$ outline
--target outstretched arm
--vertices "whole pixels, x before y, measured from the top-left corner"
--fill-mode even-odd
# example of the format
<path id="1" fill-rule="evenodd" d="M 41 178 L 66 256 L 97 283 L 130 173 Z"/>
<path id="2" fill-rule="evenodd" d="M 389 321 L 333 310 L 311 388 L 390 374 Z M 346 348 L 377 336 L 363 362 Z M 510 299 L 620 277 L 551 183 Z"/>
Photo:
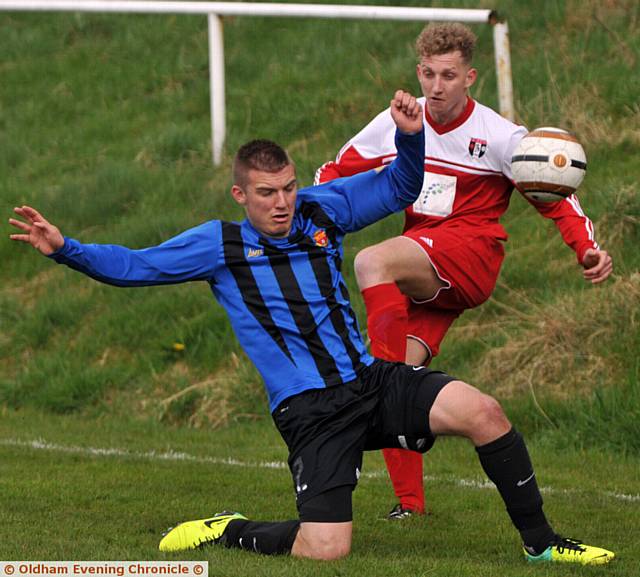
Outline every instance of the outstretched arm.
<path id="1" fill-rule="evenodd" d="M 9 223 L 16 228 L 23 232 L 19 234 L 11 234 L 10 238 L 15 241 L 23 242 L 29 244 L 44 255 L 48 256 L 61 248 L 64 244 L 64 238 L 59 229 L 47 221 L 38 211 L 31 207 L 27 206 L 13 208 L 16 214 L 24 219 L 24 221 L 10 218 Z"/>
<path id="2" fill-rule="evenodd" d="M 23 206 L 14 211 L 25 220 L 10 219 L 10 223 L 22 233 L 10 235 L 12 240 L 30 244 L 44 255 L 102 282 L 117 286 L 144 286 L 179 283 L 195 280 L 208 280 L 213 278 L 219 257 L 220 231 L 219 221 L 210 221 L 188 230 L 156 246 L 137 250 L 118 245 L 96 244 L 83 244 L 73 239 L 63 237 L 58 228 L 50 223 L 37 211 L 31 207 Z"/>
<path id="3" fill-rule="evenodd" d="M 576 252 L 577 259 L 584 269 L 583 274 L 585 280 L 594 284 L 600 283 L 606 280 L 613 270 L 613 262 L 611 256 L 605 251 L 601 249 L 595 239 L 594 226 L 583 210 L 576 195 L 572 195 L 561 201 L 550 203 L 539 202 L 526 198 L 538 211 L 541 215 L 554 221 L 566 244 Z"/>

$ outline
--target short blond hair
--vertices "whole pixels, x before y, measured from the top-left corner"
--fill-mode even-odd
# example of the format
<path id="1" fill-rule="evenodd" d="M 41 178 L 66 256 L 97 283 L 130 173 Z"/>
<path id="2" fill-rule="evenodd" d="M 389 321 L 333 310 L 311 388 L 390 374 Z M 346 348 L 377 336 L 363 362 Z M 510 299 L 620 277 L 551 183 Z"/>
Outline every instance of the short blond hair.
<path id="1" fill-rule="evenodd" d="M 476 43 L 476 35 L 466 26 L 459 23 L 443 23 L 433 24 L 426 25 L 416 40 L 416 52 L 419 59 L 435 55 L 447 54 L 456 51 L 460 52 L 466 64 L 470 64 L 473 58 L 473 53 Z"/>

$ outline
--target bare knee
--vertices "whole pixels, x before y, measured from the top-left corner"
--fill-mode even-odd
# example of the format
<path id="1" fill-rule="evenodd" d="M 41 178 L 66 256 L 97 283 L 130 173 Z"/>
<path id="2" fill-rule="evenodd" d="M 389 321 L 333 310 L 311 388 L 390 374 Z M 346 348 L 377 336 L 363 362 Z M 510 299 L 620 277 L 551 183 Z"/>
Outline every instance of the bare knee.
<path id="1" fill-rule="evenodd" d="M 469 436 L 476 446 L 488 443 L 494 440 L 507 432 L 511 427 L 511 425 L 498 401 L 489 395 L 481 394 L 477 401 L 477 405 L 473 421 L 473 426 Z"/>
<path id="2" fill-rule="evenodd" d="M 403 294 L 421 300 L 431 299 L 442 289 L 450 286 L 449 282 L 440 278 L 428 256 L 419 245 L 411 240 L 401 236 L 396 237 L 364 249 L 357 254 L 354 263 L 355 271 L 360 291 L 380 284 L 395 283 Z"/>
<path id="3" fill-rule="evenodd" d="M 347 556 L 350 552 L 350 544 L 326 541 L 321 543 L 316 543 L 314 548 L 317 554 L 316 559 L 328 561 L 340 559 Z"/>
<path id="4" fill-rule="evenodd" d="M 291 552 L 293 556 L 328 561 L 339 559 L 349 555 L 351 546 L 351 522 L 347 523 L 303 523 L 297 535 Z"/>
<path id="5" fill-rule="evenodd" d="M 379 250 L 375 245 L 366 248 L 358 252 L 354 260 L 354 269 L 359 287 L 362 290 L 371 286 L 394 281 L 388 267 L 384 252 Z"/>
<path id="6" fill-rule="evenodd" d="M 488 443 L 507 433 L 511 426 L 498 401 L 475 388 L 461 381 L 452 381 L 441 391 L 431 409 L 429 420 L 431 429 L 435 434 L 456 435 L 467 437 L 477 446 Z"/>
<path id="7" fill-rule="evenodd" d="M 292 550 L 292 555 L 294 556 L 314 559 L 328 561 L 340 559 L 346 556 L 350 553 L 350 543 L 341 542 L 337 540 L 317 538 L 310 539 L 297 539 Z"/>

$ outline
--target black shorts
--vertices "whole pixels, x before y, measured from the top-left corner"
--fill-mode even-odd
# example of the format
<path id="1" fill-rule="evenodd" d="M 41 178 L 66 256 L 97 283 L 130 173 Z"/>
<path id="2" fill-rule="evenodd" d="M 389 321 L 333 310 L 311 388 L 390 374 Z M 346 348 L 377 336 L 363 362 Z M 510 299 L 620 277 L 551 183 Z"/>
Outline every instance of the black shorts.
<path id="1" fill-rule="evenodd" d="M 347 384 L 321 389 L 312 389 L 286 399 L 273 411 L 273 419 L 289 450 L 289 465 L 292 475 L 301 521 L 338 522 L 351 520 L 351 503 L 344 503 L 345 491 L 331 492 L 342 497 L 331 507 L 315 498 L 337 487 L 355 488 L 362 468 L 362 451 L 386 448 L 404 448 L 426 453 L 436 439 L 430 431 L 428 415 L 437 395 L 445 385 L 455 379 L 444 373 L 398 363 L 378 360 L 361 372 L 358 379 Z"/>

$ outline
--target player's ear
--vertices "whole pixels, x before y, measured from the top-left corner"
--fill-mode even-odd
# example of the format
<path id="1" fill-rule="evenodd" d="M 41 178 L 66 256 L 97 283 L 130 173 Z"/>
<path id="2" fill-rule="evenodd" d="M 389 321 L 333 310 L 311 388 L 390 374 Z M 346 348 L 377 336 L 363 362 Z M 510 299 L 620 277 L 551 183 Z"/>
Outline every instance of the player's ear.
<path id="1" fill-rule="evenodd" d="M 465 88 L 470 88 L 475 82 L 477 78 L 477 70 L 474 68 L 469 68 L 466 75 L 465 82 Z"/>
<path id="2" fill-rule="evenodd" d="M 231 194 L 234 199 L 238 204 L 242 205 L 246 205 L 246 194 L 239 185 L 234 184 L 231 189 Z"/>

